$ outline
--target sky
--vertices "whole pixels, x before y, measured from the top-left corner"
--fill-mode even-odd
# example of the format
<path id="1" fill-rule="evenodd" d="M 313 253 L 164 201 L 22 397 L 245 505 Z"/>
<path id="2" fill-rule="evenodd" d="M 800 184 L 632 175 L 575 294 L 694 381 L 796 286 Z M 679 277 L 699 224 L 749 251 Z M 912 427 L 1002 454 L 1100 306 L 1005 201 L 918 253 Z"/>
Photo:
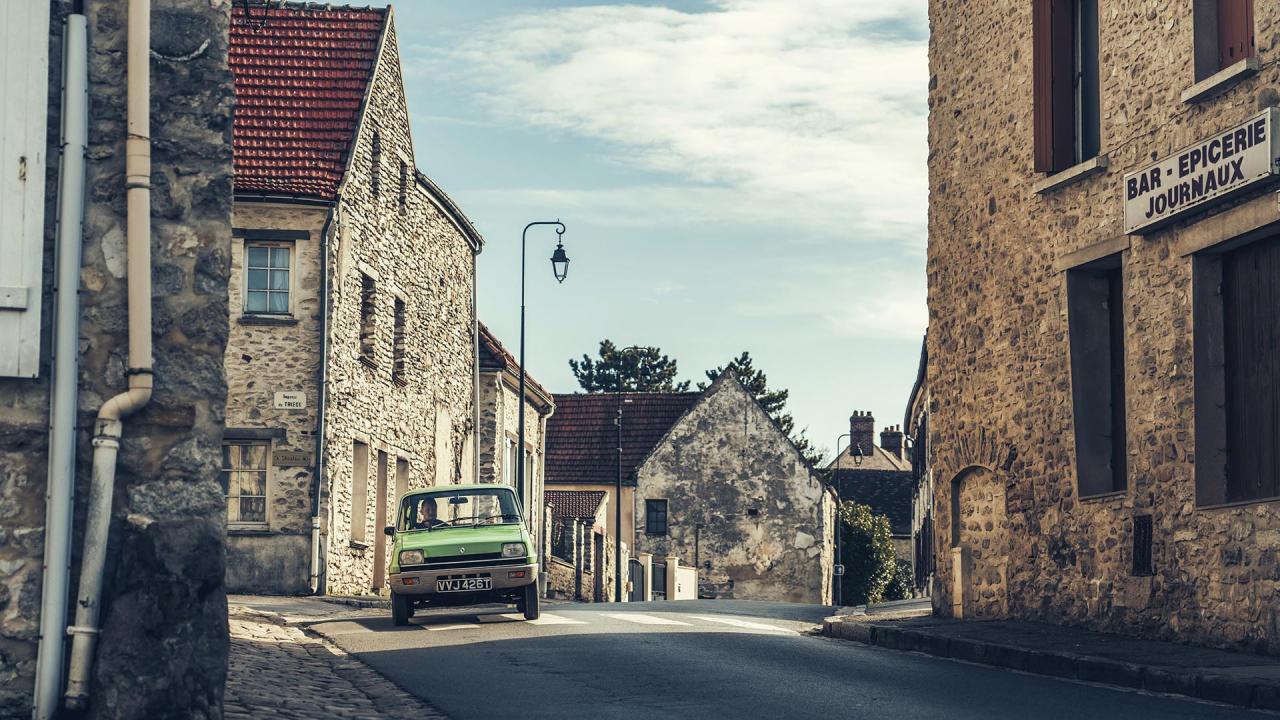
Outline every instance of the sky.
<path id="1" fill-rule="evenodd" d="M 790 390 L 789 410 L 814 444 L 831 451 L 854 410 L 873 411 L 879 428 L 899 423 L 916 373 L 925 323 L 927 17 L 924 0 L 731 0 L 621 3 L 403 0 L 394 4 L 418 167 L 451 195 L 487 240 L 479 261 L 479 316 L 513 352 L 519 351 L 520 233 L 527 222 L 559 219 L 565 223 L 564 246 L 571 260 L 567 281 L 556 284 L 548 261 L 557 239 L 550 228 L 531 229 L 528 237 L 526 371 L 555 393 L 579 390 L 567 360 L 596 352 L 604 337 L 620 346 L 652 345 L 678 360 L 681 378 L 696 381 L 747 349 L 774 386 Z"/>

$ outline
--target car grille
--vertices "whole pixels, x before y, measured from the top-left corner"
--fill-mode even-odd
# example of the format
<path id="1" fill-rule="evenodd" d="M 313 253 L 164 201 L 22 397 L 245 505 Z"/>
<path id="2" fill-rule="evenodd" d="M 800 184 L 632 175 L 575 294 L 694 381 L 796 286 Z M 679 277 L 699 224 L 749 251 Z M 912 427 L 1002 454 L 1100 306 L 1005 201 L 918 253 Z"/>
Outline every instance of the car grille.
<path id="1" fill-rule="evenodd" d="M 401 571 L 409 571 L 457 567 L 462 567 L 479 564 L 495 566 L 500 565 L 521 565 L 527 563 L 527 558 L 523 557 L 517 558 L 502 558 L 500 553 L 484 553 L 475 555 L 459 556 L 454 556 L 442 558 L 429 558 L 425 563 L 414 565 L 401 565 Z"/>

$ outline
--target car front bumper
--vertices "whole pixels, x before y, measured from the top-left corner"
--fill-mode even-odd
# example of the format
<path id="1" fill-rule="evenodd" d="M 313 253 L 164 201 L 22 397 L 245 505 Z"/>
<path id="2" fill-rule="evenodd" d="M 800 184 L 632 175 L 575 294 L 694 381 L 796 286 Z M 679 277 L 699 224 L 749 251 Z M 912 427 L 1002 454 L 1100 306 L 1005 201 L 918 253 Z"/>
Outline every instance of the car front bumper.
<path id="1" fill-rule="evenodd" d="M 481 564 L 475 566 L 425 569 L 397 573 L 389 575 L 389 585 L 392 591 L 398 594 L 417 596 L 454 596 L 466 593 L 451 592 L 437 593 L 435 582 L 439 579 L 466 577 L 489 577 L 491 581 L 491 592 L 522 587 L 538 580 L 538 567 L 536 563 L 519 565 L 488 566 Z M 513 578 L 513 575 L 523 571 L 523 576 Z"/>

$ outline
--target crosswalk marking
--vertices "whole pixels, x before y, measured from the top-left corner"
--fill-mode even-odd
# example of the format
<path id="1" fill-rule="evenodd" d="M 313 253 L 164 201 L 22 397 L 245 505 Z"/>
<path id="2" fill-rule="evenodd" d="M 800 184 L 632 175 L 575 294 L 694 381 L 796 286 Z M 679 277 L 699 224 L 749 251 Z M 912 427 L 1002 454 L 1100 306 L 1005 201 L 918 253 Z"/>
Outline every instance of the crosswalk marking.
<path id="1" fill-rule="evenodd" d="M 676 620 L 637 613 L 602 613 L 604 616 L 633 623 L 649 625 L 665 625 L 688 626 L 689 623 Z"/>
<path id="2" fill-rule="evenodd" d="M 709 622 L 718 623 L 746 629 L 754 629 L 790 633 L 794 631 L 762 623 L 753 622 L 737 618 L 720 616 L 689 616 L 693 618 Z"/>
<path id="3" fill-rule="evenodd" d="M 481 626 L 475 623 L 471 623 L 469 624 L 462 624 L 442 625 L 436 626 L 426 625 L 422 626 L 431 631 L 441 631 L 478 628 Z"/>
<path id="4" fill-rule="evenodd" d="M 548 613 L 543 613 L 539 619 L 526 621 L 530 624 L 537 625 L 579 625 L 586 624 L 584 621 L 576 620 Z M 498 616 L 512 620 L 524 620 L 523 614 L 519 613 L 508 613 Z"/>

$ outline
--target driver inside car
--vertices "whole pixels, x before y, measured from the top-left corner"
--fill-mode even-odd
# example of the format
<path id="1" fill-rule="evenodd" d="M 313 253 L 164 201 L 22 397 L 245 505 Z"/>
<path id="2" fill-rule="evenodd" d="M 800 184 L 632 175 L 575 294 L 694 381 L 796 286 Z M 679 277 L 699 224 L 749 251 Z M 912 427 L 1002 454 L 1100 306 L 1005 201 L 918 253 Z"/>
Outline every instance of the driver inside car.
<path id="1" fill-rule="evenodd" d="M 431 498 L 426 498 L 418 506 L 414 523 L 412 529 L 416 530 L 427 529 L 432 529 L 448 525 L 447 523 L 438 519 L 436 509 L 436 504 L 435 500 Z"/>

